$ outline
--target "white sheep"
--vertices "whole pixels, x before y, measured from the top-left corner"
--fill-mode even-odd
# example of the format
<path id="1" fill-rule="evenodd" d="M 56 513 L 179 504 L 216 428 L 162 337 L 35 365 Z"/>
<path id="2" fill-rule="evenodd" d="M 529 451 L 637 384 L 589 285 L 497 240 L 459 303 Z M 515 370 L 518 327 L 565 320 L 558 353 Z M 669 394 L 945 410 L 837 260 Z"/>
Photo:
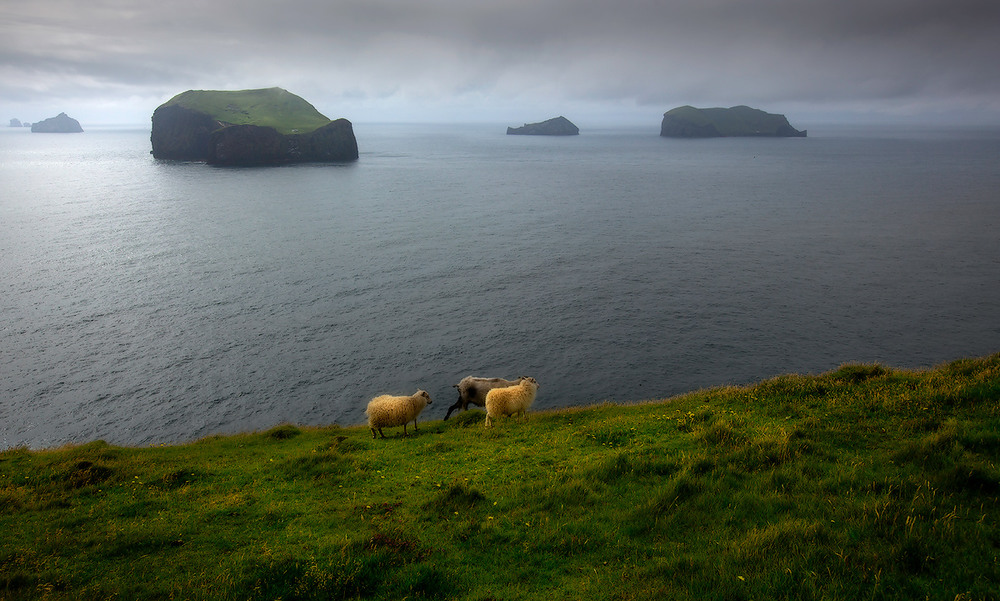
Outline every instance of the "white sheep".
<path id="1" fill-rule="evenodd" d="M 444 419 L 447 420 L 451 413 L 457 409 L 467 410 L 469 405 L 484 406 L 487 393 L 493 388 L 513 386 L 518 384 L 520 380 L 507 380 L 500 378 L 489 378 L 466 376 L 455 386 L 458 390 L 459 398 L 448 410 Z"/>
<path id="2" fill-rule="evenodd" d="M 539 386 L 536 380 L 532 377 L 521 377 L 518 384 L 513 386 L 492 389 L 486 394 L 485 405 L 487 416 L 485 422 L 487 427 L 492 427 L 492 421 L 498 417 L 512 415 L 516 417 L 522 414 L 527 421 L 527 411 L 534 400 Z"/>
<path id="3" fill-rule="evenodd" d="M 373 439 L 376 438 L 376 430 L 383 439 L 382 427 L 393 427 L 404 426 L 404 436 L 408 435 L 406 429 L 408 422 L 413 421 L 415 430 L 417 430 L 416 419 L 426 405 L 432 402 L 430 396 L 426 391 L 419 390 L 411 396 L 399 396 L 383 395 L 373 398 L 368 404 L 365 413 L 368 417 L 369 426 L 372 432 Z"/>

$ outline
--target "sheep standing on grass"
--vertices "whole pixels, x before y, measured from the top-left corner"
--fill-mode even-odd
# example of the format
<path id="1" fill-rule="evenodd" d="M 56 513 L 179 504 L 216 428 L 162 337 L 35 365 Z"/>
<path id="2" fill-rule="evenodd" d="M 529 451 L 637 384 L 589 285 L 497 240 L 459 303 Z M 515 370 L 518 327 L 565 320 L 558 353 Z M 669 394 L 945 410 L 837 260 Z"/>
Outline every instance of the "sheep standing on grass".
<path id="1" fill-rule="evenodd" d="M 447 420 L 451 413 L 457 409 L 467 410 L 469 405 L 484 406 L 487 393 L 494 388 L 513 386 L 518 384 L 520 380 L 507 380 L 500 378 L 487 378 L 467 376 L 454 386 L 458 389 L 459 398 L 448 410 L 444 419 Z"/>
<path id="2" fill-rule="evenodd" d="M 413 396 L 400 396 L 382 395 L 374 398 L 368 403 L 365 413 L 368 417 L 369 426 L 372 432 L 373 439 L 376 438 L 376 430 L 383 439 L 382 427 L 393 427 L 404 426 L 404 436 L 408 435 L 406 429 L 408 422 L 413 421 L 415 430 L 417 430 L 416 419 L 426 405 L 432 402 L 428 392 L 419 389 Z"/>
<path id="3" fill-rule="evenodd" d="M 516 417 L 522 414 L 527 421 L 527 411 L 534 400 L 539 386 L 536 380 L 532 377 L 521 377 L 518 384 L 513 386 L 492 389 L 486 394 L 485 405 L 487 416 L 485 421 L 486 427 L 492 427 L 492 421 L 498 417 L 512 415 Z"/>

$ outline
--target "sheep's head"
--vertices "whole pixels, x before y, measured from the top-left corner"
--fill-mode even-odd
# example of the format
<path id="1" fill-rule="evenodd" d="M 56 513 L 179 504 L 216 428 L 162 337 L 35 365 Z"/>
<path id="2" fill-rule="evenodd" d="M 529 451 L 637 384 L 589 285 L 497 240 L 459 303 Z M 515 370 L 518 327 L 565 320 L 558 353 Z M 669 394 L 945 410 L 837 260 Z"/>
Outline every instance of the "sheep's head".
<path id="1" fill-rule="evenodd" d="M 519 378 L 519 382 L 522 383 L 527 382 L 534 386 L 536 388 L 540 387 L 539 386 L 539 385 L 535 379 L 536 378 L 526 376 L 522 376 Z"/>
<path id="2" fill-rule="evenodd" d="M 416 396 L 423 397 L 425 400 L 425 404 L 431 404 L 432 402 L 430 395 L 426 391 L 420 390 L 418 390 L 414 396 Z"/>

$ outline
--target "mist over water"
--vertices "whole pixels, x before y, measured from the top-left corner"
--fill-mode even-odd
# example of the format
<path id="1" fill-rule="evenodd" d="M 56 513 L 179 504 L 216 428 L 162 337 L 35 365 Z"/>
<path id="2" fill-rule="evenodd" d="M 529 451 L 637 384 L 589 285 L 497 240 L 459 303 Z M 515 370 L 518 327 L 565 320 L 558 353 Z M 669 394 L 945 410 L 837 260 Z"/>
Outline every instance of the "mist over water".
<path id="1" fill-rule="evenodd" d="M 146 130 L 103 130 L 66 137 L 0 130 L 0 448 L 103 440 L 116 444 L 145 445 L 269 427 L 285 421 L 309 425 L 363 423 L 366 400 L 380 393 L 407 394 L 423 387 L 434 399 L 421 418 L 440 419 L 457 394 L 452 386 L 465 376 L 535 377 L 540 384 L 536 408 L 658 398 L 720 384 L 746 384 L 787 372 L 819 373 L 853 361 L 915 368 L 1000 351 L 1000 132 L 810 129 L 808 139 L 660 139 L 657 128 L 586 131 L 572 138 L 504 136 L 505 126 L 355 125 L 362 157 L 354 164 L 232 169 L 153 160 Z"/>

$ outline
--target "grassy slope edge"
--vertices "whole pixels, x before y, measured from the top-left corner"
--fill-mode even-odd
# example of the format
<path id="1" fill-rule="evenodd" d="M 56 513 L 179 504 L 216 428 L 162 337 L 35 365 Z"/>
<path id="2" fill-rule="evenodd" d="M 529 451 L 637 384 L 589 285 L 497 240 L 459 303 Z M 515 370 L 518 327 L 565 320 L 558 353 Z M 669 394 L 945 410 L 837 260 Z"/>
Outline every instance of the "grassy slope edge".
<path id="1" fill-rule="evenodd" d="M 45 451 L 9 450 L 0 454 L 0 599 L 85 599 L 124 598 L 253 599 L 456 598 L 477 599 L 996 599 L 1000 593 L 1000 469 L 1000 358 L 999 354 L 916 372 L 853 364 L 819 376 L 783 376 L 746 387 L 722 387 L 637 405 L 604 405 L 531 413 L 526 425 L 503 419 L 494 429 L 484 430 L 482 411 L 468 411 L 447 422 L 425 421 L 416 435 L 372 441 L 366 428 L 280 426 L 267 431 L 153 448 L 119 448 L 100 442 Z"/>
<path id="2" fill-rule="evenodd" d="M 190 90 L 179 94 L 166 102 L 164 106 L 177 105 L 205 113 L 220 121 L 236 125 L 253 125 L 273 127 L 282 134 L 297 133 L 307 133 L 328 124 L 331 120 L 323 115 L 312 105 L 300 97 L 280 88 L 233 91 L 220 91 Z"/>

